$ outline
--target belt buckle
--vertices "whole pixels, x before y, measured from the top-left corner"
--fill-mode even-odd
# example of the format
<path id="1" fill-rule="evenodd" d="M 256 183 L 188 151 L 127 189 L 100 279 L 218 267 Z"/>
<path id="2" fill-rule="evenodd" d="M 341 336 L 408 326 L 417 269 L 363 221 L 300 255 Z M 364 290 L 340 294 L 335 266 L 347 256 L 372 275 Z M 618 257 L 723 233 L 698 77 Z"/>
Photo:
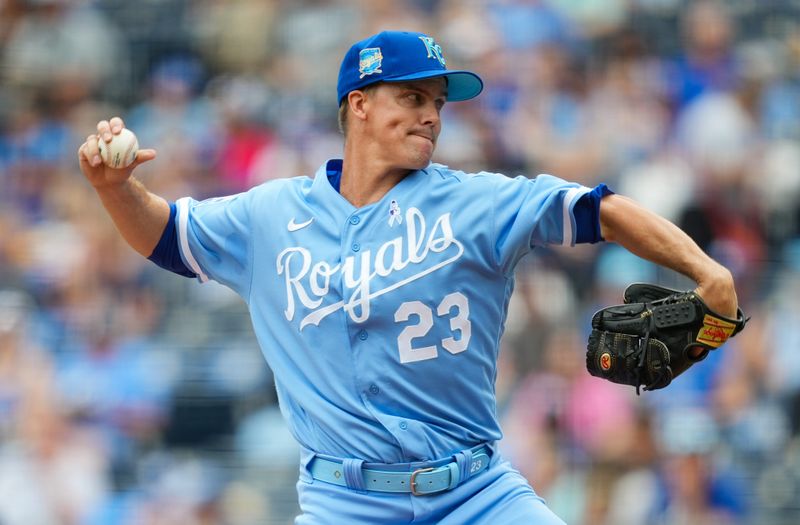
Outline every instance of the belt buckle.
<path id="1" fill-rule="evenodd" d="M 411 494 L 415 496 L 424 496 L 426 493 L 417 492 L 416 487 L 416 476 L 419 474 L 432 471 L 435 469 L 433 468 L 421 468 L 423 469 L 418 469 L 412 472 L 411 476 L 409 481 Z"/>

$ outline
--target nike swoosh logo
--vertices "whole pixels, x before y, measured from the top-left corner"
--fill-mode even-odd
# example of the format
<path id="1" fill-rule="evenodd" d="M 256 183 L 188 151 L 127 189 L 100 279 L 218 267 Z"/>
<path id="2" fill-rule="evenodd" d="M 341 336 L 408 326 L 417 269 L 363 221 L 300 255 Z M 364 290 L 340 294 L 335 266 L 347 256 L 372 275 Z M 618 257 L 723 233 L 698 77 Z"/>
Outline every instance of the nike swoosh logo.
<path id="1" fill-rule="evenodd" d="M 308 226 L 313 222 L 314 218 L 313 217 L 307 221 L 300 223 L 295 223 L 294 217 L 288 222 L 287 228 L 289 232 L 294 232 L 299 230 Z"/>

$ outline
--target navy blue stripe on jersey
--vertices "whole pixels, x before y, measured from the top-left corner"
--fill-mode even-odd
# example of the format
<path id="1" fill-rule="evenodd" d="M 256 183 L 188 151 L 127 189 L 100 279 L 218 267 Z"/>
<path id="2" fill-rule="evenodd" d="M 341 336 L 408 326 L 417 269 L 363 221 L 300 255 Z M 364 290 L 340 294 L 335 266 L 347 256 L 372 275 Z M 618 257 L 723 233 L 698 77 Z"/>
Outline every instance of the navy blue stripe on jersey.
<path id="1" fill-rule="evenodd" d="M 591 191 L 581 196 L 575 205 L 573 211 L 576 227 L 576 244 L 581 243 L 596 243 L 606 240 L 601 236 L 600 219 L 600 202 L 603 197 L 615 193 L 602 183 Z"/>
<path id="2" fill-rule="evenodd" d="M 170 216 L 159 241 L 148 259 L 162 268 L 183 276 L 193 278 L 198 276 L 186 266 L 181 257 L 178 243 L 177 230 L 175 226 L 175 219 L 177 212 L 177 207 L 174 202 L 170 202 Z"/>

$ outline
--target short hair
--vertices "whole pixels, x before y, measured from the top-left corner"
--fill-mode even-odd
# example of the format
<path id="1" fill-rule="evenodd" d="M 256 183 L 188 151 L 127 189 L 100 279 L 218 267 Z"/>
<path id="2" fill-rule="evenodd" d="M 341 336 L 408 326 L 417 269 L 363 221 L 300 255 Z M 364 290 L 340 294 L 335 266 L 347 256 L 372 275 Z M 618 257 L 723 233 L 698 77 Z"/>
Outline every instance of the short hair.
<path id="1" fill-rule="evenodd" d="M 346 138 L 348 126 L 347 118 L 349 105 L 347 96 L 345 96 L 340 104 L 338 112 L 338 129 Z M 376 82 L 360 89 L 361 92 L 367 93 L 377 88 L 382 82 Z"/>
<path id="2" fill-rule="evenodd" d="M 347 121 L 348 103 L 348 99 L 345 97 L 340 104 L 338 111 L 338 117 L 337 119 L 339 132 L 346 137 L 347 133 Z"/>

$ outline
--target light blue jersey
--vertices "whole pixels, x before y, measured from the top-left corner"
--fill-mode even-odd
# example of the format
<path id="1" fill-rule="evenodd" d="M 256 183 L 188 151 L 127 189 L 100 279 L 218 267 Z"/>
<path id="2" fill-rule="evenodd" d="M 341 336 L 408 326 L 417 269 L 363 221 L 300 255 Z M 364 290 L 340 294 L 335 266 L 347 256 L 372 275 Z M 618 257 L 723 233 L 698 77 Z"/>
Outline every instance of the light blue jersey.
<path id="1" fill-rule="evenodd" d="M 518 260 L 537 245 L 573 245 L 583 225 L 574 214 L 575 203 L 591 189 L 544 174 L 532 179 L 488 173 L 467 174 L 436 164 L 411 173 L 376 203 L 355 209 L 332 184 L 341 173 L 341 159 L 324 164 L 314 176 L 271 181 L 238 195 L 199 202 L 188 198 L 178 201 L 177 226 L 182 259 L 201 280 L 214 279 L 234 289 L 248 304 L 257 338 L 274 375 L 281 408 L 295 438 L 309 451 L 382 463 L 425 461 L 502 437 L 496 416 L 495 389 L 497 355 Z"/>

